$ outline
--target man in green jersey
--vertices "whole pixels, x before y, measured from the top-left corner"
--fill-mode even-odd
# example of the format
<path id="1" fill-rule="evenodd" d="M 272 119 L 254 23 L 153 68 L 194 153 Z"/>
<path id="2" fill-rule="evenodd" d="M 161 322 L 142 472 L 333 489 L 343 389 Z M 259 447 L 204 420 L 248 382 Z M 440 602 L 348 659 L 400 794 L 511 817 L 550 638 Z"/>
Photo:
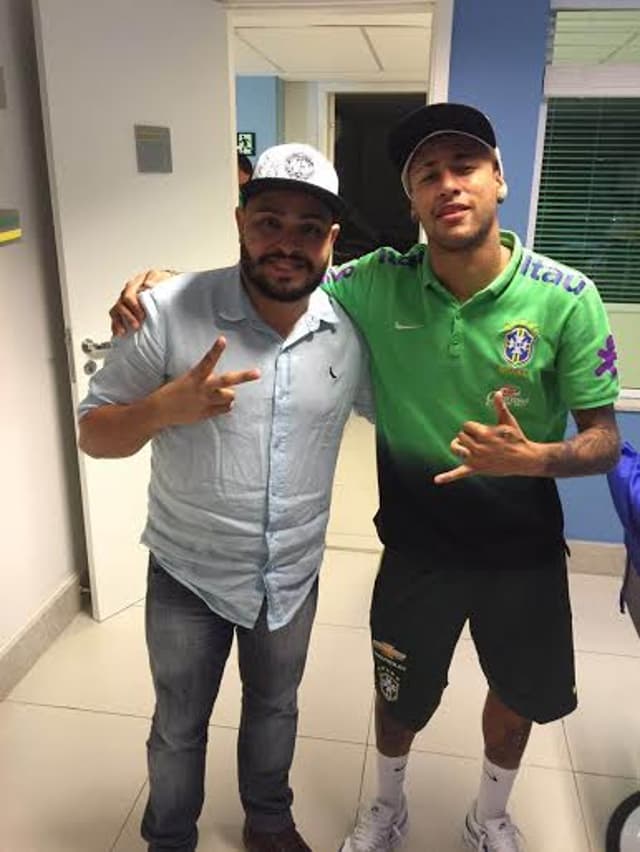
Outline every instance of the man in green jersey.
<path id="1" fill-rule="evenodd" d="M 580 273 L 523 248 L 516 235 L 500 231 L 497 210 L 507 191 L 493 127 L 483 114 L 465 105 L 435 104 L 409 115 L 390 134 L 390 152 L 412 206 L 428 237 L 428 247 L 420 244 L 403 256 L 384 248 L 334 272 L 326 289 L 341 302 L 369 343 L 376 407 L 380 508 L 375 522 L 385 549 L 373 596 L 371 622 L 377 695 L 376 712 L 379 787 L 375 803 L 363 812 L 343 852 L 379 852 L 397 847 L 406 834 L 408 821 L 403 779 L 411 742 L 439 705 L 455 645 L 467 619 L 489 687 L 483 717 L 485 756 L 479 793 L 465 820 L 464 839 L 472 849 L 519 851 L 519 833 L 506 813 L 507 800 L 534 721 L 544 724 L 575 709 L 574 665 L 561 506 L 553 477 L 603 473 L 616 463 L 620 445 L 612 406 L 618 394 L 615 347 L 596 287 Z M 568 412 L 572 410 L 579 434 L 564 440 Z"/>
<path id="2" fill-rule="evenodd" d="M 482 720 L 486 751 L 479 791 L 463 825 L 465 842 L 477 850 L 519 851 L 519 835 L 505 808 L 534 721 L 544 723 L 564 716 L 576 707 L 572 637 L 561 507 L 553 477 L 603 473 L 615 464 L 620 446 L 612 405 L 618 394 L 615 347 L 596 286 L 578 272 L 523 248 L 516 235 L 500 231 L 497 212 L 507 190 L 493 128 L 485 116 L 467 105 L 436 104 L 411 113 L 390 135 L 390 151 L 412 206 L 428 237 L 428 246 L 418 245 L 404 255 L 384 248 L 333 271 L 324 286 L 345 308 L 369 342 L 376 402 L 380 508 L 375 521 L 385 549 L 373 596 L 371 622 L 375 672 L 378 791 L 374 804 L 364 809 L 342 852 L 386 852 L 399 846 L 409 830 L 403 786 L 407 759 L 414 735 L 426 725 L 440 702 L 455 645 L 467 619 L 489 687 Z M 137 308 L 133 291 L 145 281 L 142 276 L 125 291 L 122 310 Z M 577 436 L 563 439 L 569 410 L 577 423 Z"/>

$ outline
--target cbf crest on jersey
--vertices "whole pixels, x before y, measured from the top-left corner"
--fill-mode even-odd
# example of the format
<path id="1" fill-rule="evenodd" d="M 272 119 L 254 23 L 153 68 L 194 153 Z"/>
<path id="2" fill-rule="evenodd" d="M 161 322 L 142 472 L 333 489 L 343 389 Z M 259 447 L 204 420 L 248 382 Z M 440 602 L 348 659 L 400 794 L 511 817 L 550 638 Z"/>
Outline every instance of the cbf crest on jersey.
<path id="1" fill-rule="evenodd" d="M 527 366 L 531 362 L 534 352 L 538 334 L 536 328 L 528 323 L 518 322 L 504 329 L 504 343 L 503 354 L 506 361 L 509 365 L 517 369 Z"/>

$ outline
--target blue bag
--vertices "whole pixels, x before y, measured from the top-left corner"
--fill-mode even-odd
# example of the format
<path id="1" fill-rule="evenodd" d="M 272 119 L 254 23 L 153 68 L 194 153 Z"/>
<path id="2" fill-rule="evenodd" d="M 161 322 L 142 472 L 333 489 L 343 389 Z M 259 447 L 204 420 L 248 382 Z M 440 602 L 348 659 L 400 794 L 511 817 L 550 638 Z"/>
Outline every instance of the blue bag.
<path id="1" fill-rule="evenodd" d="M 623 526 L 624 534 L 624 540 L 627 551 L 627 558 L 633 568 L 640 576 L 640 455 L 629 442 L 624 442 L 618 464 L 607 476 L 608 482 L 615 508 Z"/>

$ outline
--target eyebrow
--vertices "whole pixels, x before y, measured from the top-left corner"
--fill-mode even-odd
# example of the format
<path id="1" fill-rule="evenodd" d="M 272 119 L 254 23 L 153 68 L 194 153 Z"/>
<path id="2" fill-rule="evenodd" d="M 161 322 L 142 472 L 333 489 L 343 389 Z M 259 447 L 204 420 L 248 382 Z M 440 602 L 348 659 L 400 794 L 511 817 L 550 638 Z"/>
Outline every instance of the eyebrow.
<path id="1" fill-rule="evenodd" d="M 282 216 L 293 215 L 288 210 L 268 204 L 261 206 L 256 205 L 254 213 L 269 213 Z M 328 223 L 331 217 L 329 215 L 325 216 L 318 213 L 308 213 L 300 215 L 295 214 L 298 219 L 305 221 L 314 221 L 322 223 Z"/>
<path id="2" fill-rule="evenodd" d="M 482 152 L 469 149 L 456 151 L 453 158 L 457 160 L 464 159 L 470 159 L 481 158 Z M 429 168 L 438 162 L 438 159 L 433 159 L 431 160 L 418 160 L 416 163 L 416 168 Z"/>

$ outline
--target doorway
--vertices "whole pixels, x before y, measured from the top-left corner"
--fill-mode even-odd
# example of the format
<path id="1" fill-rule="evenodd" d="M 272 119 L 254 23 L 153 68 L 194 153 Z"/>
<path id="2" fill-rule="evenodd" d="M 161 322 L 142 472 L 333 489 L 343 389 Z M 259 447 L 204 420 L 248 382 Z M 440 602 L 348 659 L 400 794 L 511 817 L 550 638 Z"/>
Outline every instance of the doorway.
<path id="1" fill-rule="evenodd" d="M 418 225 L 411 220 L 408 201 L 402 189 L 398 174 L 387 153 L 387 138 L 390 129 L 401 117 L 426 104 L 426 92 L 390 93 L 336 93 L 334 97 L 334 163 L 339 176 L 341 194 L 348 203 L 350 215 L 344 223 L 334 251 L 336 263 L 343 263 L 383 245 L 390 246 L 404 253 L 418 241 Z"/>

